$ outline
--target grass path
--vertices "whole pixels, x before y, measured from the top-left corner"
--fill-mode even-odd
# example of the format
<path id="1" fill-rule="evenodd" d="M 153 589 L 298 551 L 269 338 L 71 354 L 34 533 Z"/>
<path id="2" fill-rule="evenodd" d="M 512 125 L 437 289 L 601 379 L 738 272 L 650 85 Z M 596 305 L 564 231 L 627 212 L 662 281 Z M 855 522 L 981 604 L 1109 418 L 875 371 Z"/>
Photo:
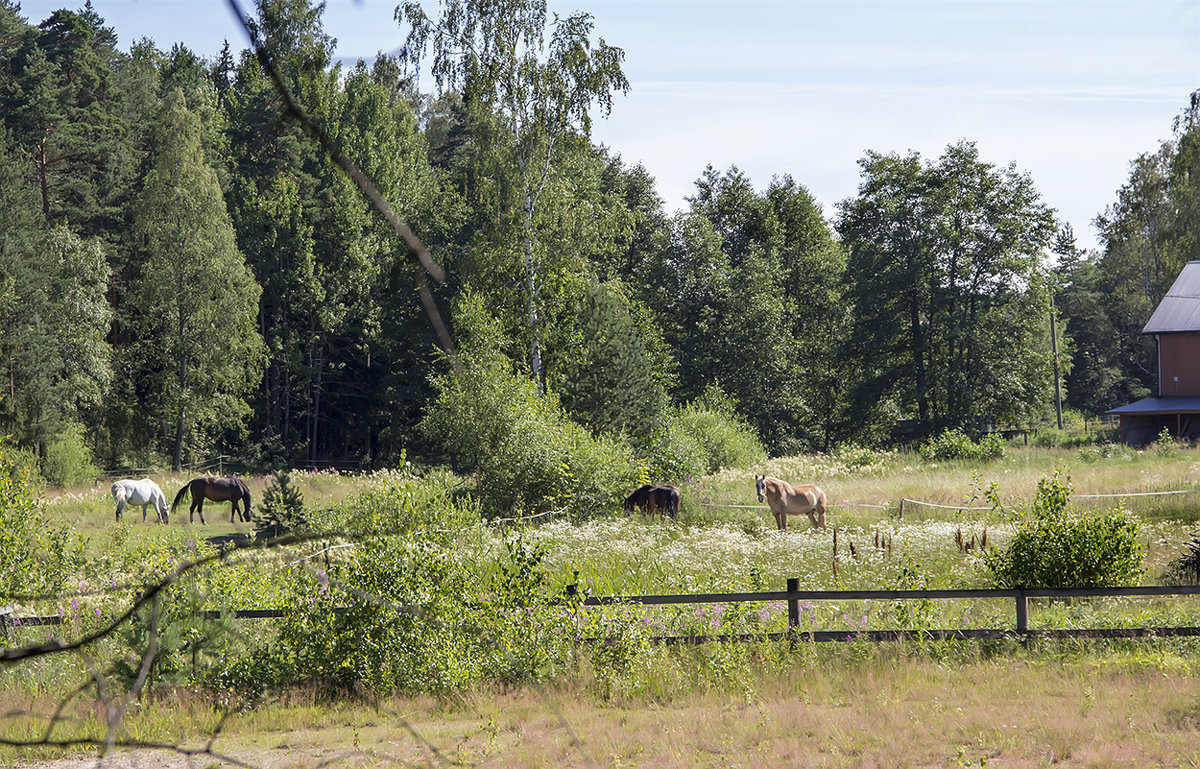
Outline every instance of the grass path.
<path id="1" fill-rule="evenodd" d="M 274 707 L 230 721 L 213 750 L 265 769 L 318 766 L 633 767 L 1095 767 L 1200 766 L 1200 674 L 1144 660 L 1126 665 L 1064 660 L 1009 659 L 948 665 L 926 660 L 898 659 L 839 665 L 836 672 L 800 666 L 760 680 L 760 690 L 747 697 L 715 692 L 688 695 L 670 703 L 600 701 L 586 691 L 558 690 L 474 693 L 453 707 L 427 700 L 392 700 L 384 711 Z M 111 769 L 142 766 L 234 766 L 208 755 L 191 759 L 159 752 L 110 757 L 103 765 Z M 39 769 L 77 769 L 95 765 L 95 756 L 85 761 L 74 759 L 24 764 Z"/>

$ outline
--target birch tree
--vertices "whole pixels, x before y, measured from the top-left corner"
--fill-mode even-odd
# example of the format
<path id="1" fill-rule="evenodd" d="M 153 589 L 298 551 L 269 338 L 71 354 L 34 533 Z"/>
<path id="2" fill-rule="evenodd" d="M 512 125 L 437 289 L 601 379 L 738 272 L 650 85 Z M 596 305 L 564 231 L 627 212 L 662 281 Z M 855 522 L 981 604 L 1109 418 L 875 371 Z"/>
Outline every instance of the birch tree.
<path id="1" fill-rule="evenodd" d="M 624 52 L 601 39 L 592 43 L 593 18 L 582 11 L 566 17 L 549 16 L 545 0 L 443 0 L 440 18 L 431 19 L 418 2 L 404 2 L 396 10 L 397 21 L 410 29 L 399 59 L 416 70 L 432 48 L 429 63 L 440 91 L 460 91 L 468 111 L 498 116 L 504 125 L 503 148 L 511 158 L 517 198 L 515 214 L 519 220 L 529 335 L 529 366 L 531 376 L 544 388 L 540 297 L 543 255 L 536 227 L 540 197 L 547 183 L 558 144 L 571 134 L 590 135 L 590 110 L 597 105 L 605 115 L 610 111 L 614 92 L 626 92 L 630 86 L 621 68 Z"/>

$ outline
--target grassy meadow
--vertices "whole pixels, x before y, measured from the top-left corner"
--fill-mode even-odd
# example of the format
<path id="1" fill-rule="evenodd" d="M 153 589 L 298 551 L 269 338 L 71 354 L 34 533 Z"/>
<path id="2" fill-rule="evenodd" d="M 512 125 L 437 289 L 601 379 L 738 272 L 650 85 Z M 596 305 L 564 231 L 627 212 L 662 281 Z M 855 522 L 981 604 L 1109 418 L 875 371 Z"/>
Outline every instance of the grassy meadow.
<path id="1" fill-rule="evenodd" d="M 787 625 L 784 604 L 590 608 L 568 617 L 578 636 L 606 640 L 571 647 L 553 675 L 511 683 L 475 683 L 435 697 L 401 692 L 376 700 L 365 690 L 330 700 L 319 680 L 250 699 L 186 681 L 188 654 L 176 655 L 181 679 L 131 703 L 118 728 L 122 739 L 202 751 L 198 758 L 171 751 L 133 755 L 166 766 L 235 766 L 305 766 L 468 765 L 489 766 L 1041 766 L 1200 766 L 1200 643 L 1192 640 L 867 643 L 854 635 L 859 629 L 1013 627 L 1013 603 L 1007 601 L 811 602 L 802 605 L 802 630 L 846 630 L 845 643 L 718 643 L 687 647 L 653 645 L 655 634 L 780 631 Z M 445 508 L 414 541 L 469 575 L 485 600 L 526 564 L 551 595 L 574 583 L 592 595 L 781 590 L 787 577 L 799 577 L 802 589 L 990 587 L 981 545 L 1003 546 L 1042 478 L 1062 470 L 1080 495 L 1127 495 L 1200 488 L 1200 449 L 1167 446 L 1144 451 L 1014 448 L 994 462 L 924 462 L 912 453 L 783 458 L 681 482 L 681 518 L 673 522 L 621 512 L 580 522 L 561 514 L 537 528 L 487 523 L 457 494 L 471 482 L 441 471 L 370 474 L 298 473 L 293 477 L 315 522 L 330 522 L 363 505 Z M 206 504 L 207 526 L 188 522 L 185 505 L 162 527 L 128 507 L 120 524 L 106 485 L 47 494 L 45 517 L 76 532 L 81 548 L 76 593 L 21 604 L 27 614 L 62 612 L 66 637 L 96 628 L 127 605 L 131 590 L 193 558 L 215 553 L 206 538 L 254 529 L 230 520 L 228 504 Z M 275 608 L 337 592 L 327 575 L 352 571 L 365 545 L 331 538 L 286 548 L 237 552 L 215 562 L 186 589 L 192 608 Z M 101 739 L 105 732 L 95 696 L 69 693 L 93 673 L 98 660 L 122 645 L 92 644 L 84 653 L 8 667 L 0 684 L 0 736 L 17 741 L 46 734 L 49 713 L 64 705 L 55 734 Z M 1159 584 L 1196 531 L 1200 494 L 1076 499 L 1081 508 L 1124 506 L 1138 516 L 1144 557 L 1141 584 Z M 1200 625 L 1200 605 L 1193 599 L 1139 599 L 1031 602 L 1030 627 Z M 802 516 L 781 533 L 755 497 L 753 476 L 762 473 L 823 486 L 829 499 L 828 530 L 815 531 Z M 231 641 L 199 650 L 199 660 L 246 654 L 275 631 L 269 621 L 222 624 Z M 76 767 L 71 749 L 0 751 L 0 756 L 42 767 Z M 11 629 L 8 644 L 32 642 L 51 634 L 44 628 Z M 378 583 L 381 598 L 400 601 L 404 580 Z M 156 476 L 170 500 L 188 478 Z M 983 494 L 993 483 L 1002 509 L 989 508 Z M 257 506 L 267 479 L 248 478 Z M 513 643 L 541 643 L 518 627 Z"/>

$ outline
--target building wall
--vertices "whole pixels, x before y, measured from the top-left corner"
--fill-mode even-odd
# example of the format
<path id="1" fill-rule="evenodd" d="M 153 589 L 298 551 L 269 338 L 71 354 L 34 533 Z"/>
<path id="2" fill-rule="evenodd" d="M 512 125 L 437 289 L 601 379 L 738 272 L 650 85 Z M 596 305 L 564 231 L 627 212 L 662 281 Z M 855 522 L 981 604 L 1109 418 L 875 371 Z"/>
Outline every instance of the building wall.
<path id="1" fill-rule="evenodd" d="M 1182 396 L 1200 396 L 1200 333 L 1159 334 L 1159 351 L 1160 397 Z"/>

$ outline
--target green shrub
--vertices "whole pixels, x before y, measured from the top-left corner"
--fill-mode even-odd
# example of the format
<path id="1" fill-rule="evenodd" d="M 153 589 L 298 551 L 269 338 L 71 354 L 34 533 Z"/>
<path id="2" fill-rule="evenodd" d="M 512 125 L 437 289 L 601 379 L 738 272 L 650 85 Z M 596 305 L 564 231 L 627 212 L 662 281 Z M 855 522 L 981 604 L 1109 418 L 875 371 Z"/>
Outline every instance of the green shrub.
<path id="1" fill-rule="evenodd" d="M 1053 477 L 1041 479 L 1029 513 L 1018 521 L 1013 538 L 1003 550 L 993 548 L 985 552 L 985 562 L 998 585 L 1006 587 L 1031 587 L 1064 588 L 1128 585 L 1134 582 L 1142 573 L 1143 552 L 1139 538 L 1140 525 L 1136 517 L 1123 509 L 1105 513 L 1078 511 L 1070 503 L 1072 489 L 1069 480 L 1057 471 Z"/>
<path id="2" fill-rule="evenodd" d="M 878 450 L 855 443 L 845 443 L 837 445 L 830 454 L 831 458 L 848 469 L 855 470 L 870 468 L 880 465 L 894 458 L 896 452 Z"/>
<path id="3" fill-rule="evenodd" d="M 1155 450 L 1158 455 L 1165 458 L 1171 458 L 1179 455 L 1179 447 L 1177 442 L 1170 432 L 1169 428 L 1164 426 L 1158 435 L 1155 442 Z"/>
<path id="4" fill-rule="evenodd" d="M 976 458 L 984 460 L 991 460 L 1003 458 L 1007 453 L 1007 446 L 1002 436 L 998 433 L 989 433 L 981 438 L 977 444 L 977 451 Z"/>
<path id="5" fill-rule="evenodd" d="M 734 404 L 717 385 L 710 385 L 699 399 L 676 410 L 670 422 L 670 429 L 686 437 L 680 440 L 699 445 L 701 465 L 687 474 L 710 474 L 726 468 L 750 466 L 765 460 L 766 452 L 754 429 L 737 415 Z"/>
<path id="6" fill-rule="evenodd" d="M 43 513 L 41 480 L 37 473 L 36 460 L 32 454 L 7 446 L 0 438 L 0 593 L 32 594 L 57 591 L 79 563 L 80 551 L 69 530 L 49 524 Z"/>
<path id="7" fill-rule="evenodd" d="M 1133 459 L 1135 455 L 1133 451 L 1123 444 L 1119 443 L 1108 442 L 1094 445 L 1081 447 L 1078 451 L 1078 455 L 1082 461 L 1092 464 L 1102 460 L 1111 459 L 1126 461 Z"/>
<path id="8" fill-rule="evenodd" d="M 69 425 L 47 445 L 41 463 L 42 473 L 49 483 L 58 488 L 77 486 L 93 486 L 100 473 L 94 462 L 91 451 L 85 442 L 82 428 L 77 425 Z"/>
<path id="9" fill-rule="evenodd" d="M 297 487 L 293 485 L 290 471 L 278 470 L 273 473 L 272 480 L 267 484 L 260 503 L 254 510 L 252 515 L 257 535 L 261 537 L 277 537 L 289 532 L 303 531 L 309 527 L 305 513 L 303 496 Z"/>
<path id="10" fill-rule="evenodd" d="M 289 615 L 281 620 L 278 635 L 249 655 L 227 661 L 212 679 L 214 683 L 248 694 L 307 681 L 322 681 L 347 691 L 361 684 L 374 694 L 448 694 L 478 682 L 517 683 L 542 681 L 561 673 L 573 654 L 578 629 L 575 613 L 582 596 L 564 594 L 552 586 L 543 563 L 544 551 L 529 544 L 521 534 L 509 539 L 490 579 L 485 580 L 443 544 L 413 534 L 366 539 L 355 548 L 353 560 L 330 571 L 307 572 L 296 582 Z"/>
<path id="11" fill-rule="evenodd" d="M 449 473 L 432 473 L 422 479 L 402 468 L 377 471 L 365 476 L 359 490 L 336 504 L 308 511 L 305 516 L 310 529 L 318 531 L 341 531 L 390 534 L 418 531 L 463 529 L 478 523 L 481 517 L 478 504 L 468 498 L 452 496 L 447 490 L 453 481 Z"/>
<path id="12" fill-rule="evenodd" d="M 463 354 L 461 369 L 433 378 L 438 393 L 423 422 L 424 432 L 475 471 L 477 481 L 476 492 L 492 515 L 505 515 L 522 508 L 538 510 L 567 507 L 573 517 L 586 518 L 616 510 L 640 473 L 640 465 L 629 446 L 618 438 L 596 437 L 566 416 L 552 393 L 540 394 L 531 378 L 514 372 L 511 362 L 497 351 Z"/>
<path id="13" fill-rule="evenodd" d="M 698 477 L 707 473 L 709 458 L 701 438 L 680 422 L 677 411 L 673 410 L 667 416 L 665 428 L 659 431 L 639 454 L 645 464 L 647 475 L 645 482 L 649 483 L 651 479 L 679 482 L 689 477 Z"/>
<path id="14" fill-rule="evenodd" d="M 918 452 L 925 461 L 941 461 L 957 459 L 986 460 L 1002 458 L 1007 454 L 1007 447 L 1002 437 L 997 433 L 988 433 L 977 443 L 959 429 L 947 429 L 938 436 L 928 439 L 919 446 Z"/>

